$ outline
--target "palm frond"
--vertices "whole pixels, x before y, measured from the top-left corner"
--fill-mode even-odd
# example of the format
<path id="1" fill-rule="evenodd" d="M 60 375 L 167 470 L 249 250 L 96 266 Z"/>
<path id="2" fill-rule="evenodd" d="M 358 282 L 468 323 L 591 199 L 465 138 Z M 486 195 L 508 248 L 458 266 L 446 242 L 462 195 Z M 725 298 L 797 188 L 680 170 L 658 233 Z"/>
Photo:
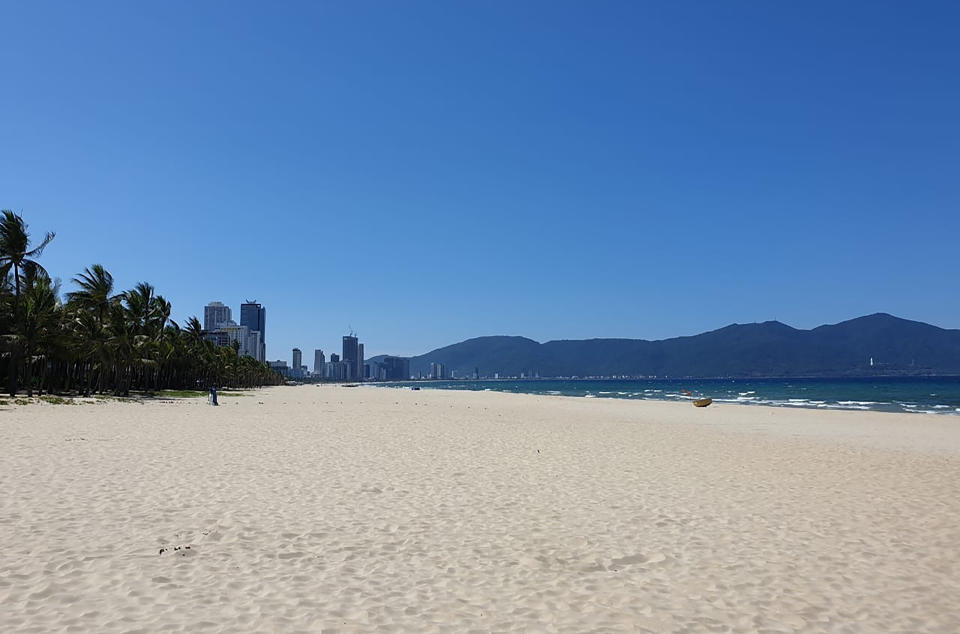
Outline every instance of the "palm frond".
<path id="1" fill-rule="evenodd" d="M 41 244 L 26 253 L 25 256 L 30 258 L 37 257 L 41 255 L 43 251 L 56 236 L 55 232 L 47 232 Z"/>

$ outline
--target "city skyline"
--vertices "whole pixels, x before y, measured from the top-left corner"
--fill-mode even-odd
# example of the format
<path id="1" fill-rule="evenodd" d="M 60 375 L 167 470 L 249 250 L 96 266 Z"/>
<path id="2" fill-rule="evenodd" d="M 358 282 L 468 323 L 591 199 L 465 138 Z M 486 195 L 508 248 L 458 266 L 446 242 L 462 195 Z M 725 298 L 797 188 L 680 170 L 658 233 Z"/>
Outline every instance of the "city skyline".
<path id="1" fill-rule="evenodd" d="M 268 360 L 268 365 L 282 374 L 285 378 L 299 380 L 363 381 L 369 379 L 376 379 L 379 375 L 377 371 L 371 372 L 369 367 L 365 362 L 365 347 L 355 332 L 342 336 L 341 356 L 333 352 L 327 362 L 324 351 L 318 348 L 314 350 L 313 370 L 303 363 L 302 349 L 298 347 L 291 348 L 291 364 L 282 359 Z M 218 310 L 220 306 L 213 306 L 213 310 Z"/>
<path id="2" fill-rule="evenodd" d="M 96 262 L 115 272 L 121 289 L 147 279 L 174 305 L 173 319 L 182 324 L 210 299 L 255 297 L 272 311 L 266 358 L 286 358 L 293 345 L 339 350 L 336 334 L 356 329 L 368 337 L 366 354 L 414 355 L 474 336 L 505 334 L 546 340 L 615 337 L 658 339 L 693 334 L 725 324 L 778 320 L 803 328 L 882 311 L 950 328 L 960 327 L 954 237 L 960 229 L 955 158 L 960 152 L 960 85 L 953 79 L 960 57 L 953 30 L 960 8 L 943 2 L 915 12 L 889 2 L 778 6 L 606 4 L 603 8 L 552 3 L 367 8 L 294 2 L 277 8 L 238 3 L 225 24 L 221 7 L 117 4 L 105 13 L 67 4 L 53 11 L 34 3 L 7 3 L 0 18 L 10 29 L 0 45 L 10 99 L 0 104 L 2 203 L 28 218 L 34 231 L 57 231 L 57 247 L 45 254 L 45 266 L 68 279 Z"/>
<path id="3" fill-rule="evenodd" d="M 238 354 L 251 357 L 262 363 L 266 363 L 265 328 L 266 310 L 261 304 L 248 300 L 241 304 L 240 316 L 242 321 L 238 325 L 232 318 L 232 308 L 217 299 L 205 305 L 203 309 L 203 320 L 204 338 L 219 346 L 236 345 Z"/>

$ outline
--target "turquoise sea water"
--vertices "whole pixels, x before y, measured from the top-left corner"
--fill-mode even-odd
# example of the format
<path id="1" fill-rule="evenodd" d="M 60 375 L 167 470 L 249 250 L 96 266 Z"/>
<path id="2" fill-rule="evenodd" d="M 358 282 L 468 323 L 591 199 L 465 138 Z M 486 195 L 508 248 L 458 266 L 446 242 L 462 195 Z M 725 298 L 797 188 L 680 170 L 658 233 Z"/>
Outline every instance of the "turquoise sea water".
<path id="1" fill-rule="evenodd" d="M 732 379 L 570 380 L 473 380 L 404 382 L 385 384 L 394 387 L 418 386 L 424 389 L 482 390 L 592 398 L 646 399 L 681 401 L 710 396 L 717 402 L 807 408 L 862 410 L 960 415 L 960 377 L 885 378 L 803 379 Z"/>

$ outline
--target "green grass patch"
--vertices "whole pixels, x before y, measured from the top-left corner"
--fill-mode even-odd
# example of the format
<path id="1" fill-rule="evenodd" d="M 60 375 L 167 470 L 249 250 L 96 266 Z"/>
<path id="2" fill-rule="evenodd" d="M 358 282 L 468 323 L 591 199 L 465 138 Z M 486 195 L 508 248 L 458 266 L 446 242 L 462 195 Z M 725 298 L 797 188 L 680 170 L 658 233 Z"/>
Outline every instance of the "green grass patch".
<path id="1" fill-rule="evenodd" d="M 92 397 L 99 402 L 111 402 L 109 401 L 124 403 L 143 403 L 143 399 L 133 395 L 127 397 L 108 394 L 97 394 Z"/>
<path id="2" fill-rule="evenodd" d="M 32 403 L 32 401 L 28 399 L 20 398 L 14 399 L 14 403 L 18 405 L 27 405 Z"/>
<path id="3" fill-rule="evenodd" d="M 47 403 L 59 405 L 71 405 L 75 402 L 71 399 L 67 399 L 57 396 L 41 396 L 40 400 Z"/>
<path id="4" fill-rule="evenodd" d="M 154 394 L 156 395 L 154 396 L 172 398 L 193 398 L 207 396 L 208 392 L 196 390 L 164 390 Z"/>

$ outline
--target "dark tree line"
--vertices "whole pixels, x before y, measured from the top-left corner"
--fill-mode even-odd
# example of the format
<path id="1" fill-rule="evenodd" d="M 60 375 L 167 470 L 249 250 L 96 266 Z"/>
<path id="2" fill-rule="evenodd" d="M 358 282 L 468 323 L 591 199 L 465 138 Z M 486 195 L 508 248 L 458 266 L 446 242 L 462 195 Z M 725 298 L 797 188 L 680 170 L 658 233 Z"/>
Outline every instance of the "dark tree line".
<path id="1" fill-rule="evenodd" d="M 197 317 L 191 317 L 183 328 L 170 318 L 171 306 L 149 283 L 141 282 L 133 289 L 115 293 L 112 275 L 97 263 L 71 279 L 76 288 L 61 298 L 59 281 L 51 278 L 37 259 L 56 236 L 48 232 L 40 243 L 32 246 L 26 222 L 11 210 L 0 211 L 0 380 L 12 396 L 19 390 L 32 394 L 75 392 L 86 395 L 107 392 L 126 396 L 131 390 L 204 389 L 211 387 L 257 387 L 281 382 L 281 377 L 266 365 L 237 353 L 237 347 L 218 347 L 203 338 L 205 333 Z"/>

